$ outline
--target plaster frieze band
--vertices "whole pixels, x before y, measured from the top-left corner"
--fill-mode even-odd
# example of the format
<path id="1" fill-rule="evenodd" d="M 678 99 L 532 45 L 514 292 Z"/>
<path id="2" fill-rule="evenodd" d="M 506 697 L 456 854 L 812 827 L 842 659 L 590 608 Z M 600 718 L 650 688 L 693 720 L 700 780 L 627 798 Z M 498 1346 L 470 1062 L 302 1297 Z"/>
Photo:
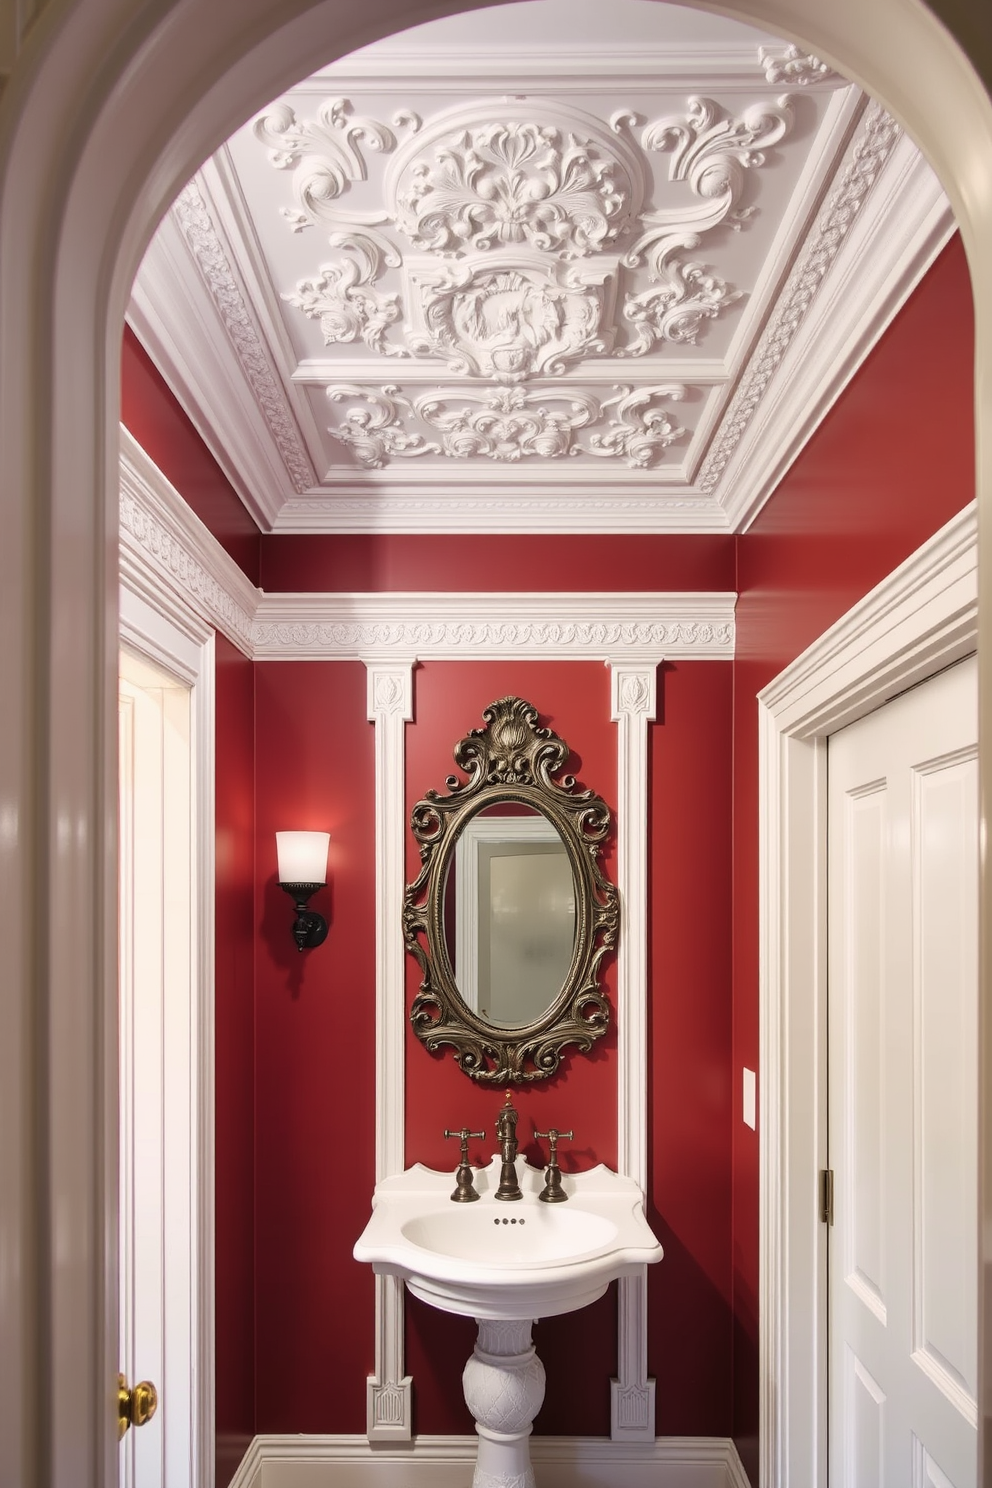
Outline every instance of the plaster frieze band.
<path id="1" fill-rule="evenodd" d="M 376 1112 L 375 1182 L 404 1167 L 404 1058 L 405 956 L 400 917 L 395 911 L 402 900 L 404 887 L 405 801 L 405 725 L 412 717 L 412 659 L 367 664 L 367 717 L 375 724 L 376 876 Z M 412 1434 L 412 1378 L 404 1373 L 404 1283 L 399 1277 L 378 1275 L 375 1283 L 375 1371 L 367 1384 L 367 1434 L 371 1441 L 409 1441 Z"/>
<path id="2" fill-rule="evenodd" d="M 617 724 L 617 832 L 616 873 L 623 918 L 617 956 L 618 1100 L 618 1167 L 647 1191 L 647 1020 L 648 986 L 647 944 L 648 806 L 648 725 L 656 718 L 658 657 L 611 660 L 611 716 Z M 611 1435 L 614 1440 L 652 1441 L 655 1434 L 655 1381 L 647 1377 L 647 1290 L 646 1267 L 639 1275 L 620 1278 L 618 1285 L 618 1377 L 611 1382 Z"/>

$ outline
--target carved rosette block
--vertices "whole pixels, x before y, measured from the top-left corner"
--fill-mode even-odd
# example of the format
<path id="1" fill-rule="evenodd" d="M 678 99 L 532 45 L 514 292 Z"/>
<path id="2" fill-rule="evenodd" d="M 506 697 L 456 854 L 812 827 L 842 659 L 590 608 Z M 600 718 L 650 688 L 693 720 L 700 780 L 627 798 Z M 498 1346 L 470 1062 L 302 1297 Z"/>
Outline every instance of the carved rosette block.
<path id="1" fill-rule="evenodd" d="M 415 1032 L 432 1051 L 450 1045 L 460 1068 L 474 1080 L 496 1084 L 543 1079 L 556 1072 L 566 1045 L 588 1049 L 609 1027 L 609 1007 L 599 987 L 603 959 L 617 947 L 619 902 L 616 886 L 605 877 L 598 858 L 610 831 L 611 817 L 605 802 L 590 789 L 579 790 L 573 777 L 562 773 L 570 752 L 567 743 L 548 728 L 539 726 L 536 708 L 520 698 L 508 697 L 493 702 L 483 713 L 487 726 L 473 730 L 455 746 L 454 759 L 467 778 L 447 777 L 448 795 L 431 789 L 413 808 L 411 826 L 420 851 L 422 870 L 404 892 L 403 940 L 421 968 L 422 980 L 409 1017 Z M 528 1024 L 504 1030 L 492 1027 L 467 1006 L 455 982 L 444 935 L 444 888 L 455 845 L 465 823 L 483 807 L 510 802 L 532 808 L 553 824 L 569 856 L 575 888 L 575 940 L 571 965 L 562 988 L 542 1015 Z"/>
<path id="2" fill-rule="evenodd" d="M 534 1419 L 543 1402 L 545 1391 L 545 1371 L 531 1340 L 531 1321 L 479 1320 L 476 1346 L 463 1371 L 464 1399 L 476 1423 L 479 1445 L 472 1488 L 536 1488 L 530 1460 L 528 1440 Z"/>

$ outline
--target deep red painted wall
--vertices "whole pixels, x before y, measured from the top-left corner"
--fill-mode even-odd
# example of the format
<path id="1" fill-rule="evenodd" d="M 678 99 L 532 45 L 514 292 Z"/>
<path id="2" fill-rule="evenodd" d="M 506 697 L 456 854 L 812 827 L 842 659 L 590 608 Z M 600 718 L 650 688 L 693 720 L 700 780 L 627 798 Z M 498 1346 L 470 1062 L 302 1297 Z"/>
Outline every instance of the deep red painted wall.
<path id="1" fill-rule="evenodd" d="M 735 577 L 735 539 L 730 536 L 688 535 L 550 535 L 506 536 L 378 535 L 307 536 L 265 535 L 261 545 L 261 586 L 268 592 L 355 591 L 502 591 L 517 592 L 572 591 L 733 590 Z"/>
<path id="2" fill-rule="evenodd" d="M 366 1376 L 373 1366 L 374 1283 L 371 1268 L 353 1261 L 351 1247 L 367 1221 L 374 1182 L 375 987 L 374 732 L 366 716 L 366 671 L 359 662 L 269 662 L 256 664 L 256 1150 L 255 1195 L 257 1431 L 265 1432 L 355 1433 L 364 1431 Z M 300 954 L 292 938 L 293 905 L 277 881 L 275 831 L 283 829 L 329 830 L 329 887 L 313 899 L 314 907 L 331 914 L 328 939 L 321 947 Z"/>
<path id="3" fill-rule="evenodd" d="M 254 1177 L 254 966 L 255 944 L 254 887 L 254 666 L 222 636 L 216 637 L 216 856 L 215 1075 L 216 1373 L 223 1386 L 216 1391 L 217 1481 L 221 1488 L 229 1482 L 255 1431 Z"/>
<path id="4" fill-rule="evenodd" d="M 259 582 L 259 530 L 129 326 L 125 327 L 122 349 L 121 388 L 121 421 L 192 509 L 254 584 Z"/>
<path id="5" fill-rule="evenodd" d="M 649 1369 L 656 1379 L 658 1434 L 729 1434 L 731 1428 L 730 1109 L 731 999 L 731 772 L 728 746 L 731 729 L 732 665 L 718 662 L 679 662 L 660 669 L 658 720 L 651 730 L 650 783 L 651 863 L 650 900 L 650 1184 L 647 1212 L 665 1248 L 665 1259 L 649 1273 Z"/>
<path id="6" fill-rule="evenodd" d="M 415 670 L 415 719 L 407 728 L 407 813 L 428 788 L 443 789 L 446 777 L 454 771 L 452 748 L 471 728 L 483 726 L 482 711 L 492 700 L 514 693 L 535 704 L 543 724 L 551 727 L 573 747 L 568 769 L 582 785 L 594 788 L 616 812 L 616 727 L 610 720 L 609 670 L 602 664 L 578 662 L 515 662 L 509 659 L 482 663 L 428 663 Z M 586 1056 L 569 1050 L 557 1075 L 513 1091 L 522 1154 L 535 1164 L 542 1161 L 542 1144 L 533 1140 L 533 1130 L 574 1129 L 575 1141 L 561 1144 L 563 1170 L 616 1163 L 616 1026 Z M 615 1367 L 615 1305 L 609 1297 L 579 1319 L 546 1319 L 534 1335 L 549 1378 L 546 1400 L 534 1428 L 541 1434 L 609 1434 L 609 1377 Z M 505 1091 L 473 1082 L 457 1068 L 450 1051 L 430 1054 L 410 1029 L 407 1036 L 406 1161 L 455 1170 L 458 1148 L 442 1136 L 444 1128 L 465 1125 L 488 1133 L 485 1141 L 472 1144 L 472 1160 L 485 1161 L 495 1152 L 494 1125 Z M 475 1429 L 462 1399 L 460 1375 L 474 1338 L 473 1325 L 412 1303 L 408 1308 L 408 1367 L 415 1381 L 418 1432 L 461 1432 Z M 407 980 L 407 1007 L 417 992 L 420 970 L 410 957 Z M 615 1006 L 615 964 L 611 958 L 605 965 L 604 987 Z M 420 870 L 416 845 L 408 836 L 407 879 Z M 611 840 L 601 858 L 608 874 L 613 875 Z M 577 1373 L 573 1366 L 577 1347 L 582 1347 L 585 1367 Z"/>
<path id="7" fill-rule="evenodd" d="M 972 301 L 961 241 L 954 239 L 922 282 L 798 459 L 749 532 L 739 539 L 734 738 L 734 1191 L 735 1437 L 753 1484 L 757 1482 L 758 1139 L 740 1120 L 740 1068 L 758 1069 L 757 692 L 813 640 L 974 496 L 973 357 Z"/>

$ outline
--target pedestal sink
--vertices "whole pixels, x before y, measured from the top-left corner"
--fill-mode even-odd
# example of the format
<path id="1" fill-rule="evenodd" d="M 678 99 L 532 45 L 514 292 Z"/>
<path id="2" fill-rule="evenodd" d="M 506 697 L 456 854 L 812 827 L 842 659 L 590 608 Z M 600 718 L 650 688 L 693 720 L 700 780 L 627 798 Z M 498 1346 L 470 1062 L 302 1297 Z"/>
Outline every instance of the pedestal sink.
<path id="1" fill-rule="evenodd" d="M 581 1174 L 562 1176 L 567 1202 L 553 1205 L 538 1201 L 544 1174 L 518 1157 L 517 1170 L 522 1199 L 511 1203 L 495 1200 L 502 1162 L 498 1155 L 474 1176 L 479 1202 L 452 1203 L 452 1175 L 417 1165 L 376 1185 L 372 1217 L 354 1248 L 355 1258 L 371 1263 L 377 1273 L 401 1276 L 415 1296 L 442 1310 L 476 1318 L 479 1329 L 476 1345 L 462 1375 L 466 1402 L 476 1421 L 480 1449 L 472 1488 L 535 1488 L 527 1441 L 544 1395 L 544 1370 L 531 1341 L 531 1321 L 584 1307 L 602 1295 L 612 1280 L 661 1259 L 662 1250 L 644 1218 L 640 1187 L 602 1165 Z"/>

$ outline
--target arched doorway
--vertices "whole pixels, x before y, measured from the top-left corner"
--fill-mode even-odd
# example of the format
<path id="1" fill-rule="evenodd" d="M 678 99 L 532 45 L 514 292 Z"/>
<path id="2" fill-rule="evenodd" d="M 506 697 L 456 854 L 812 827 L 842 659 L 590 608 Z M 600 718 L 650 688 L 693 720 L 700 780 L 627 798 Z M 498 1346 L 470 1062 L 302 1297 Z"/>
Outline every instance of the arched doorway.
<path id="1" fill-rule="evenodd" d="M 197 0 L 80 0 L 71 8 L 53 0 L 36 21 L 4 95 L 0 237 L 0 351 L 6 540 L 0 562 L 8 723 L 0 755 L 0 935 L 6 948 L 4 1036 L 0 1043 L 0 1190 L 5 1200 L 0 1245 L 0 1431 L 5 1479 L 26 1485 L 71 1481 L 87 1486 L 113 1481 L 114 1271 L 116 1000 L 112 726 L 116 656 L 115 565 L 116 365 L 124 303 L 138 258 L 159 216 L 196 164 L 255 107 L 310 68 L 314 54 L 330 57 L 402 27 L 472 5 L 373 0 L 344 17 L 334 0 L 314 5 L 247 0 L 236 11 Z M 992 401 L 992 106 L 959 49 L 917 0 L 842 0 L 827 15 L 814 0 L 754 0 L 720 7 L 738 17 L 802 40 L 874 91 L 924 144 L 954 203 L 972 261 L 978 314 L 979 398 Z M 992 497 L 989 454 L 981 450 L 985 499 Z"/>

